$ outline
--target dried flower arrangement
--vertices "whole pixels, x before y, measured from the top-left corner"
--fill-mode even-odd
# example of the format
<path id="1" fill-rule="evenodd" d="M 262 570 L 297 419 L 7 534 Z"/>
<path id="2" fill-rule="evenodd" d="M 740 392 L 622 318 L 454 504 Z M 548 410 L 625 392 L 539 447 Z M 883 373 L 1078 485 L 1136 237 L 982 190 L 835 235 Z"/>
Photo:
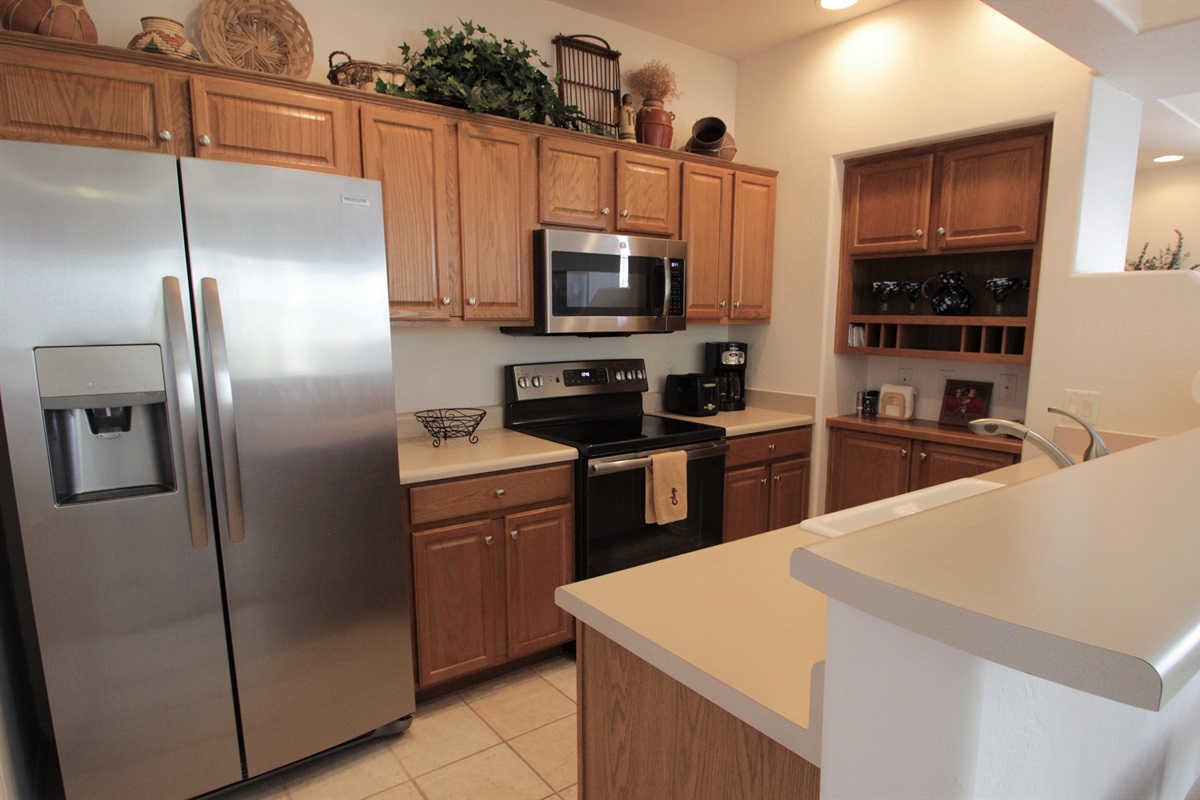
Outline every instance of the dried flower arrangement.
<path id="1" fill-rule="evenodd" d="M 1191 256 L 1190 252 L 1182 252 L 1182 233 L 1176 228 L 1177 242 L 1174 248 L 1168 247 L 1164 250 L 1160 250 L 1157 256 L 1146 258 L 1149 242 L 1144 245 L 1138 259 L 1127 262 L 1126 271 L 1176 270 L 1185 268 L 1182 262 Z M 1200 269 L 1200 262 L 1187 268 L 1194 270 Z"/>
<path id="2" fill-rule="evenodd" d="M 625 75 L 625 81 L 632 90 L 644 99 L 650 99 L 659 100 L 664 102 L 682 96 L 677 87 L 676 76 L 669 66 L 657 60 L 651 60 L 638 69 Z"/>

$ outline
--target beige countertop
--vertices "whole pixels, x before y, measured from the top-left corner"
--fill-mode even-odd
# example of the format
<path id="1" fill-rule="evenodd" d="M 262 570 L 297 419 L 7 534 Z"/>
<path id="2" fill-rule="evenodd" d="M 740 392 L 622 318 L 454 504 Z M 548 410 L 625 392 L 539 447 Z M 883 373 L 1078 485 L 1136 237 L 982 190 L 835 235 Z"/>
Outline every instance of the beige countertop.
<path id="1" fill-rule="evenodd" d="M 833 598 L 896 625 L 1014 669 L 1130 705 L 1153 710 L 1161 708 L 1200 671 L 1200 490 L 1200 433 L 1200 428 L 1062 470 L 1047 471 L 1042 459 L 987 475 L 1020 482 L 795 551 L 791 560 L 791 575 Z M 1020 480 L 1041 472 L 1037 480 Z"/>
<path id="2" fill-rule="evenodd" d="M 819 765 L 827 607 L 825 595 L 788 577 L 788 557 L 796 549 L 821 539 L 793 526 L 557 588 L 555 601 L 576 618 L 810 762 Z"/>
<path id="3" fill-rule="evenodd" d="M 431 436 L 425 435 L 400 439 L 398 445 L 401 484 L 411 484 L 504 470 L 511 470 L 547 464 L 574 461 L 578 456 L 577 449 L 502 428 L 481 428 L 477 433 L 479 441 L 472 445 L 466 438 L 450 439 L 435 448 Z"/>
<path id="4" fill-rule="evenodd" d="M 812 415 L 754 407 L 749 407 L 741 411 L 720 412 L 716 415 L 701 417 L 682 415 L 659 411 L 653 412 L 662 416 L 689 420 L 725 428 L 726 435 L 730 437 L 794 427 L 811 426 L 814 421 Z"/>

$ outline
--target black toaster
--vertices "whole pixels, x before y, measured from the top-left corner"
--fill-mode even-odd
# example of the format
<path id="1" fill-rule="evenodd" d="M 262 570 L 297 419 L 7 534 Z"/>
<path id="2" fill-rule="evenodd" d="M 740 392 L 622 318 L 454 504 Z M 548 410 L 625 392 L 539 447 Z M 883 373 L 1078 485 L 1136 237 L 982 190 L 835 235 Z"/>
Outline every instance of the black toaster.
<path id="1" fill-rule="evenodd" d="M 672 374 L 666 376 L 666 389 L 663 401 L 664 409 L 669 412 L 693 416 L 709 416 L 717 414 L 719 399 L 718 383 L 715 377 L 698 373 Z"/>

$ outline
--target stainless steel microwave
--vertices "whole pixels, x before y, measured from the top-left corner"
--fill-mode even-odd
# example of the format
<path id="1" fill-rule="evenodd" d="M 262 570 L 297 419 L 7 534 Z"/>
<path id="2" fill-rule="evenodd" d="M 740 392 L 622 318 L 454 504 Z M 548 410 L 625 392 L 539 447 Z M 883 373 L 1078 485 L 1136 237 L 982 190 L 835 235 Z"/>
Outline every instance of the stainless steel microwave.
<path id="1" fill-rule="evenodd" d="M 668 332 L 685 329 L 686 243 L 678 240 L 548 229 L 534 230 L 534 317 L 533 326 L 501 328 L 503 332 L 512 334 L 597 336 Z"/>

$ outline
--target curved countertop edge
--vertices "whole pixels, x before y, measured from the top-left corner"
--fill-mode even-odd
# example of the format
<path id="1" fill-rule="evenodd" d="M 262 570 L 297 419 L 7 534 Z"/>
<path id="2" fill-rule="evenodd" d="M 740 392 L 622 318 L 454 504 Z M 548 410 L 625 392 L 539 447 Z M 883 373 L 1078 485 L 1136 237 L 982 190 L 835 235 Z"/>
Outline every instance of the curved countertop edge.
<path id="1" fill-rule="evenodd" d="M 479 443 L 471 444 L 464 439 L 450 440 L 435 449 L 429 436 L 416 437 L 398 441 L 400 484 L 405 485 L 560 463 L 573 462 L 579 457 L 575 448 L 501 428 L 479 430 Z"/>
<path id="2" fill-rule="evenodd" d="M 843 603 L 889 623 L 988 660 L 1063 685 L 1140 708 L 1157 712 L 1163 704 L 1163 680 L 1155 668 L 1143 659 L 1016 625 L 876 580 L 828 560 L 803 547 L 792 554 L 791 576 Z M 1036 664 L 1027 658 L 1013 656 L 1026 648 L 1039 651 Z M 1017 637 L 1026 642 L 1020 650 L 1010 644 Z"/>
<path id="3" fill-rule="evenodd" d="M 824 691 L 824 661 L 813 664 L 810 678 L 810 727 L 806 729 L 720 680 L 671 651 L 626 626 L 570 593 L 569 586 L 556 588 L 555 602 L 582 623 L 589 626 L 667 675 L 816 766 L 820 766 L 821 725 Z"/>
<path id="4" fill-rule="evenodd" d="M 790 567 L 791 576 L 830 597 L 895 625 L 1025 673 L 1140 708 L 1159 711 L 1200 672 L 1200 598 L 1193 589 L 1200 559 L 1194 520 L 1200 517 L 1200 494 L 1195 492 L 1194 476 L 1200 468 L 1200 428 L 978 495 L 793 551 Z"/>

